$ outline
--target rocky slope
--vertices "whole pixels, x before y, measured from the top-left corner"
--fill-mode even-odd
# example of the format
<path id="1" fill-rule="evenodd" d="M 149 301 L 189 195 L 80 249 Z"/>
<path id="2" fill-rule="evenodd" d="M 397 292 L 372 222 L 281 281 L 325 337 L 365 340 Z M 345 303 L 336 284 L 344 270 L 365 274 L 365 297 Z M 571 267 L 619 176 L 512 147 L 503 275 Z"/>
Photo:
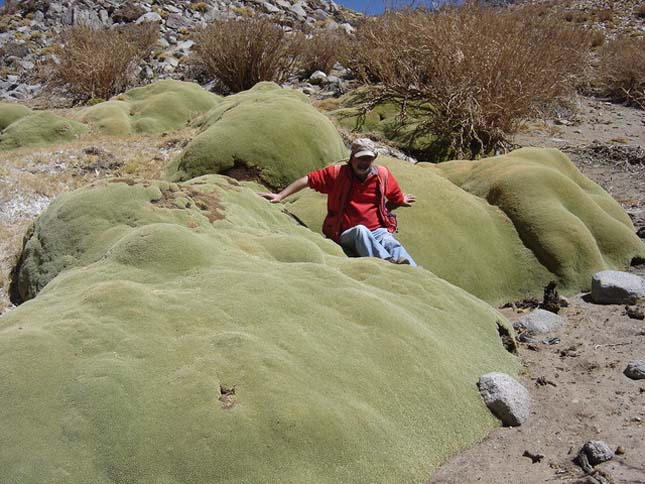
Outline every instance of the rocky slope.
<path id="1" fill-rule="evenodd" d="M 160 24 L 160 37 L 153 58 L 139 66 L 139 77 L 142 84 L 165 78 L 185 79 L 188 66 L 183 60 L 189 55 L 194 44 L 190 33 L 216 19 L 228 19 L 262 15 L 272 18 L 286 30 L 295 30 L 307 32 L 318 29 L 353 31 L 352 25 L 362 15 L 338 5 L 332 0 L 209 0 L 197 3 L 184 0 L 157 1 L 105 0 L 67 0 L 59 1 L 37 0 L 24 0 L 9 6 L 0 18 L 0 99 L 11 100 L 27 99 L 39 95 L 43 86 L 36 75 L 39 65 L 52 59 L 51 48 L 58 36 L 64 29 L 79 25 L 88 25 L 99 28 L 135 23 L 152 22 Z"/>

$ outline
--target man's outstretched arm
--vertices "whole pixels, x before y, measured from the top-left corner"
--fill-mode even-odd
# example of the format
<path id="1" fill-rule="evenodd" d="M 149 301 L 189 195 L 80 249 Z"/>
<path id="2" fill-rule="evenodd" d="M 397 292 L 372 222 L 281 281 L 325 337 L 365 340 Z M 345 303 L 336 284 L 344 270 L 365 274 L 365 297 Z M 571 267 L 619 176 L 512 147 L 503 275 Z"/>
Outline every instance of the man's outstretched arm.
<path id="1" fill-rule="evenodd" d="M 273 203 L 278 203 L 287 197 L 299 191 L 308 186 L 308 176 L 305 176 L 298 179 L 293 182 L 280 192 L 276 194 L 277 193 L 264 192 L 258 194 Z"/>

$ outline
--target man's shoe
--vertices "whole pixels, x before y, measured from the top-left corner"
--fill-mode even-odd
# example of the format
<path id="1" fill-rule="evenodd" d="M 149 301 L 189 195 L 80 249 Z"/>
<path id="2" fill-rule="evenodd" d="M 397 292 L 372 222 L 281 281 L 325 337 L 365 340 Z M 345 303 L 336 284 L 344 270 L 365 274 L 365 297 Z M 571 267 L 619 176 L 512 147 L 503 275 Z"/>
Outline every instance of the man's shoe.
<path id="1" fill-rule="evenodd" d="M 397 264 L 410 265 L 410 261 L 408 259 L 404 258 L 401 258 L 393 262 Z"/>

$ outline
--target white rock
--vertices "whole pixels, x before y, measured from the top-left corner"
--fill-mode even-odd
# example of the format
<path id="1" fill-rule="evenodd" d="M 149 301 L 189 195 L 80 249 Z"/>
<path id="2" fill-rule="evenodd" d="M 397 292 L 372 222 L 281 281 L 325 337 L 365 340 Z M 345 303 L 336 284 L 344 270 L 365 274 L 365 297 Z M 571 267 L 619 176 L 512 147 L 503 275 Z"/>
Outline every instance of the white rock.
<path id="1" fill-rule="evenodd" d="M 565 320 L 556 314 L 542 309 L 537 309 L 519 319 L 513 326 L 517 329 L 523 329 L 532 334 L 537 334 L 548 333 L 562 328 L 565 324 Z"/>
<path id="2" fill-rule="evenodd" d="M 149 12 L 142 15 L 136 20 L 135 24 L 140 24 L 146 22 L 153 23 L 162 21 L 162 17 L 156 12 Z"/>
<path id="3" fill-rule="evenodd" d="M 312 75 L 308 78 L 310 83 L 315 85 L 319 84 L 324 83 L 327 81 L 327 75 L 322 71 L 318 70 L 311 74 Z"/>
<path id="4" fill-rule="evenodd" d="M 478 387 L 484 401 L 493 414 L 502 421 L 505 426 L 518 426 L 525 422 L 528 418 L 530 410 L 530 397 L 528 391 L 518 382 L 507 374 L 497 372 L 494 372 L 483 375 L 479 380 Z"/>
<path id="5" fill-rule="evenodd" d="M 595 465 L 605 462 L 614 458 L 614 453 L 608 445 L 608 444 L 603 441 L 588 441 L 583 445 L 582 451 L 586 454 L 590 464 Z"/>
<path id="6" fill-rule="evenodd" d="M 591 299 L 594 303 L 601 304 L 634 304 L 641 300 L 645 300 L 645 279 L 636 275 L 624 272 L 609 270 L 596 273 L 592 278 L 591 295 Z"/>
<path id="7" fill-rule="evenodd" d="M 280 9 L 274 5 L 266 1 L 262 3 L 262 5 L 266 12 L 271 13 L 276 13 L 280 12 Z"/>

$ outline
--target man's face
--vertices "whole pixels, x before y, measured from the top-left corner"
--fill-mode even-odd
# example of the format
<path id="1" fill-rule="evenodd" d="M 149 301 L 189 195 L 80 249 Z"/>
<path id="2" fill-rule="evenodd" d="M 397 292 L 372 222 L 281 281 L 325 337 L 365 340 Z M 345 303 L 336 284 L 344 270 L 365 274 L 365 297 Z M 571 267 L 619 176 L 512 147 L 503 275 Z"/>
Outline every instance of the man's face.
<path id="1" fill-rule="evenodd" d="M 375 158 L 368 155 L 369 156 L 353 157 L 350 161 L 350 165 L 354 173 L 359 179 L 363 180 L 366 178 L 370 171 L 371 166 Z"/>

